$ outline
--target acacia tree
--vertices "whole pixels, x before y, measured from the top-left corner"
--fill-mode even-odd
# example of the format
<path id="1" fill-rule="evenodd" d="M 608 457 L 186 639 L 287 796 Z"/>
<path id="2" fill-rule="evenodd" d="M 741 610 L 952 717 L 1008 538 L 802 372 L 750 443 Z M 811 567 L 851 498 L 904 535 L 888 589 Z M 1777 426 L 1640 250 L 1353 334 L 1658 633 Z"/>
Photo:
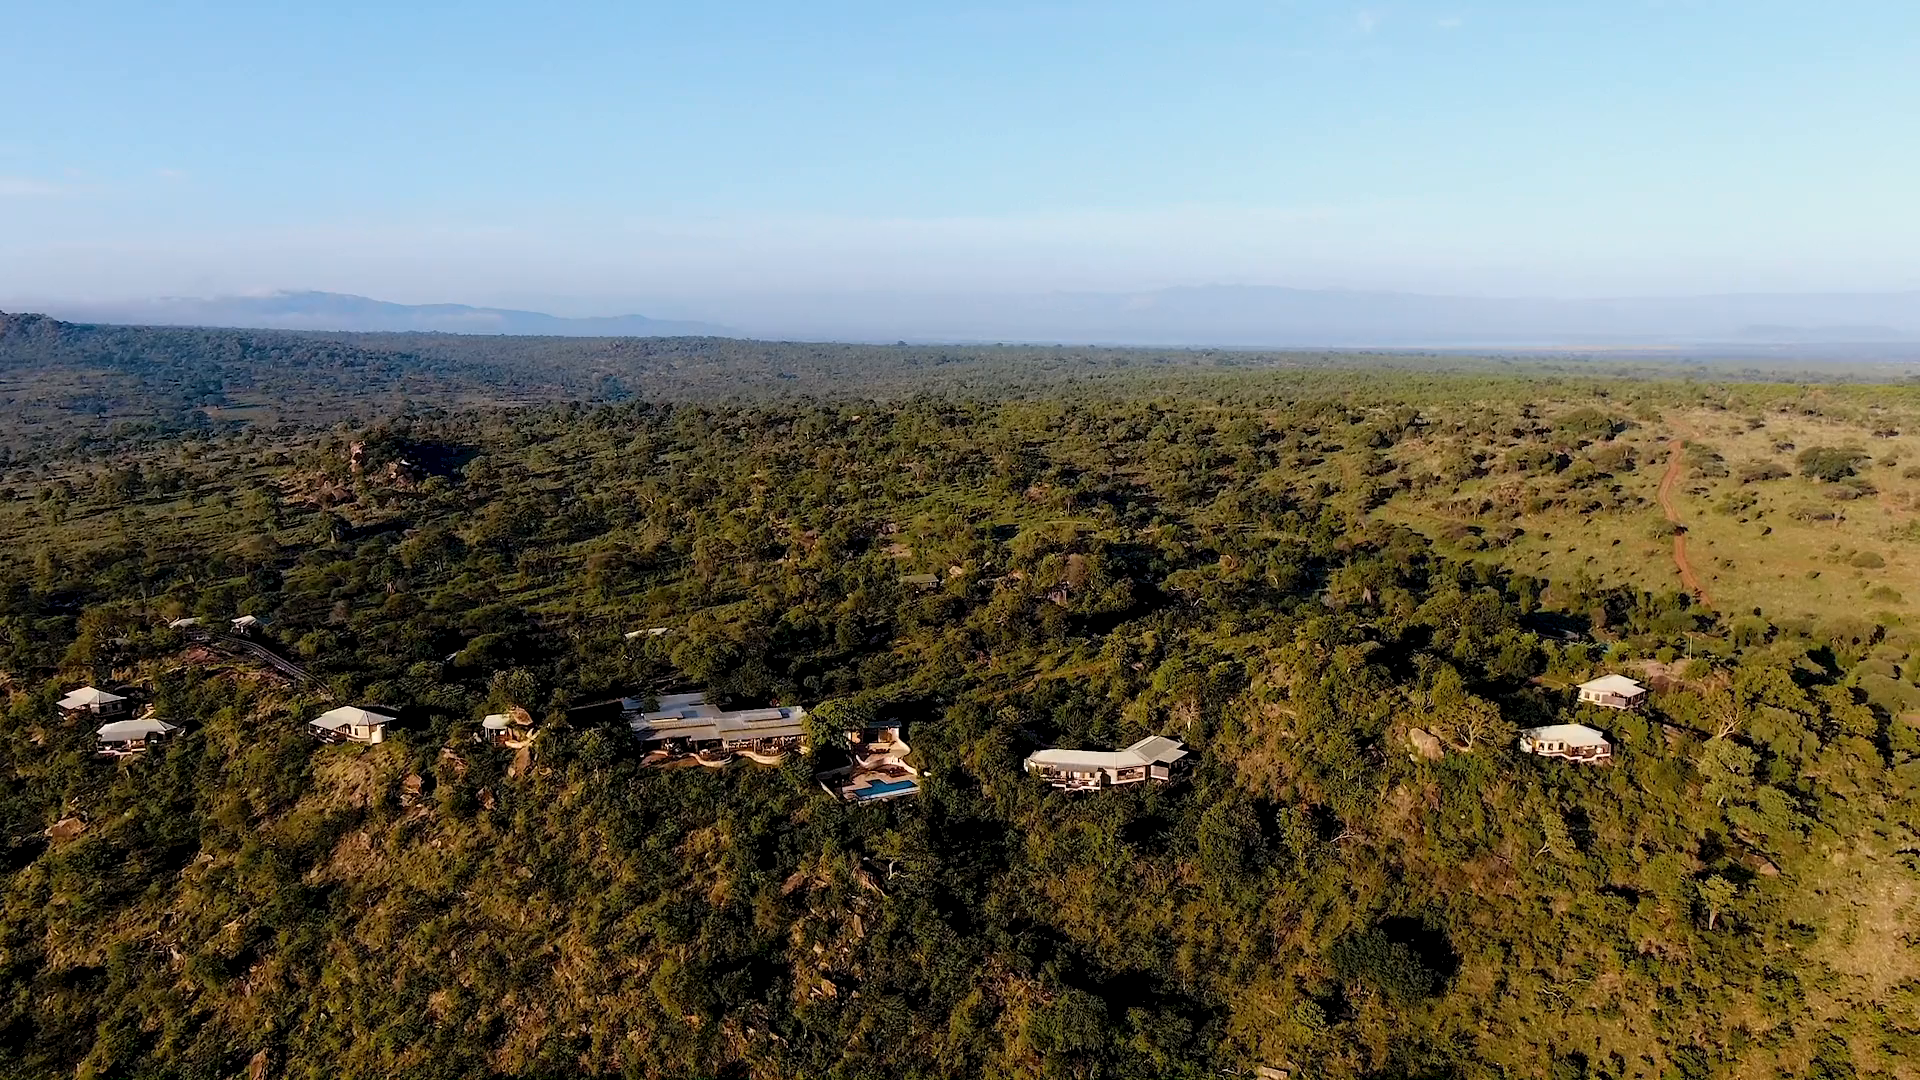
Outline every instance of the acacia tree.
<path id="1" fill-rule="evenodd" d="M 1707 742 L 1696 762 L 1696 767 L 1704 779 L 1703 794 L 1714 801 L 1716 806 L 1725 806 L 1729 800 L 1743 798 L 1753 787 L 1752 773 L 1758 757 L 1752 751 L 1729 738 L 1717 738 Z"/>
<path id="2" fill-rule="evenodd" d="M 1439 714 L 1438 725 L 1455 748 L 1463 752 L 1472 752 L 1479 743 L 1499 745 L 1514 738 L 1515 726 L 1503 717 L 1497 705 L 1489 700 L 1470 694 L 1464 696 L 1459 703 Z"/>
<path id="3" fill-rule="evenodd" d="M 1503 717 L 1496 703 L 1466 691 L 1460 673 L 1453 665 L 1442 662 L 1428 662 L 1433 678 L 1425 700 L 1432 710 L 1430 724 L 1437 735 L 1459 752 L 1471 752 L 1480 743 L 1499 744 L 1514 738 L 1515 727 Z"/>
<path id="4" fill-rule="evenodd" d="M 1827 482 L 1838 482 L 1854 475 L 1858 466 L 1867 460 L 1868 455 L 1859 449 L 1816 446 L 1800 452 L 1795 459 L 1803 476 Z"/>
<path id="5" fill-rule="evenodd" d="M 814 748 L 830 747 L 844 749 L 848 746 L 847 732 L 856 731 L 871 724 L 875 718 L 875 710 L 866 702 L 851 697 L 825 700 L 809 710 L 804 724 L 809 744 Z"/>
<path id="6" fill-rule="evenodd" d="M 1717 919 L 1736 898 L 1738 890 L 1734 884 L 1722 877 L 1714 874 L 1699 882 L 1697 888 L 1699 901 L 1707 916 L 1707 929 L 1711 930 L 1716 927 Z"/>
<path id="7" fill-rule="evenodd" d="M 1713 740 L 1724 740 L 1737 733 L 1745 723 L 1747 707 L 1727 689 L 1715 688 L 1704 696 L 1704 713 L 1713 726 Z"/>
<path id="8" fill-rule="evenodd" d="M 1550 805 L 1542 804 L 1540 811 L 1540 821 L 1543 832 L 1543 845 L 1535 855 L 1549 854 L 1560 860 L 1566 860 L 1576 849 L 1564 818 L 1558 810 Z"/>

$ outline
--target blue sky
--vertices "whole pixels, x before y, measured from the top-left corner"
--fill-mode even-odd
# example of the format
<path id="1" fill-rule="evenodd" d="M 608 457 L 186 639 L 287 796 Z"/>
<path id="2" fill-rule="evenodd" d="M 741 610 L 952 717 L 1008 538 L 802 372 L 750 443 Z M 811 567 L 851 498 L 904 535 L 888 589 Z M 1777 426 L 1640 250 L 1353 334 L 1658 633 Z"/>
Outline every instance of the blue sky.
<path id="1" fill-rule="evenodd" d="M 1920 7 L 1909 0 L 1668 0 L 1177 3 L 326 3 L 14 1 L 0 47 L 0 297 L 207 294 L 273 287 L 322 287 L 399 299 L 529 303 L 581 312 L 638 301 L 692 312 L 723 297 L 820 292 L 1129 289 L 1218 282 L 1555 295 L 1920 287 Z"/>

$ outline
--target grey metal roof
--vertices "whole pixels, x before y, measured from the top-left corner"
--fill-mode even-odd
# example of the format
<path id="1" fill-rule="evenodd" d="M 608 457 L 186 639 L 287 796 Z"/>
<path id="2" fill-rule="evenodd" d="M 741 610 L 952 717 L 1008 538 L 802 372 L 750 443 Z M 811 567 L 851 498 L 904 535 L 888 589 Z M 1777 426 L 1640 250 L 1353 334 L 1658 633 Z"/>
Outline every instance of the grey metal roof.
<path id="1" fill-rule="evenodd" d="M 97 732 L 97 737 L 103 741 L 116 742 L 145 738 L 155 735 L 165 734 L 179 730 L 178 726 L 149 716 L 136 719 L 117 721 L 101 726 Z"/>
<path id="2" fill-rule="evenodd" d="M 1163 736 L 1151 736 L 1127 747 L 1127 752 L 1155 763 L 1168 764 L 1187 756 L 1188 752 L 1180 741 Z"/>
<path id="3" fill-rule="evenodd" d="M 381 726 L 392 722 L 396 717 L 386 713 L 356 706 L 343 706 L 328 711 L 311 721 L 310 725 L 329 730 L 338 730 L 349 727 L 364 727 Z"/>
<path id="4" fill-rule="evenodd" d="M 68 709 L 91 707 L 125 701 L 124 697 L 101 690 L 91 686 L 84 686 L 69 693 L 57 703 L 59 708 Z"/>
<path id="5" fill-rule="evenodd" d="M 630 728 L 645 741 L 684 739 L 698 742 L 780 737 L 797 737 L 804 734 L 805 709 L 797 706 L 725 711 L 706 702 L 704 693 L 665 696 L 659 699 L 660 709 L 637 714 L 629 722 Z"/>
<path id="6" fill-rule="evenodd" d="M 1058 769 L 1087 770 L 1135 768 L 1153 764 L 1168 764 L 1187 756 L 1188 752 L 1179 740 L 1163 736 L 1151 736 L 1119 751 L 1072 750 L 1051 748 L 1037 751 L 1026 759 L 1028 766 L 1043 765 Z"/>

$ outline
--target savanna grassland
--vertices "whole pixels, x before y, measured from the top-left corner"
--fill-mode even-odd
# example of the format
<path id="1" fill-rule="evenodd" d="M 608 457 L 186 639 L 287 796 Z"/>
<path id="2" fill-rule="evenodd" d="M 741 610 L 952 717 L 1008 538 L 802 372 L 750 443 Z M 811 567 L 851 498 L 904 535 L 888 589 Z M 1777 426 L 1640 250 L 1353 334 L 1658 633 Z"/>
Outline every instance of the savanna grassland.
<path id="1" fill-rule="evenodd" d="M 20 319 L 0 327 L 0 390 L 17 406 L 0 436 L 0 734 L 0 1074 L 28 1077 L 1205 1077 L 1911 1077 L 1920 1045 L 1920 836 L 1920 587 L 1912 499 L 1920 487 L 1920 402 L 1907 385 L 1705 367 L 1335 355 L 459 339 L 88 328 Z M 906 724 L 924 786 L 918 799 L 849 807 L 820 790 L 804 757 L 779 767 L 648 769 L 627 728 L 594 702 L 698 688 L 732 704 L 826 703 Z M 1157 732 L 1185 740 L 1194 766 L 1181 783 L 1063 795 L 1020 771 L 1035 747 L 1114 747 Z M 120 690 L 183 728 L 171 746 L 119 762 L 95 756 L 92 722 L 61 717 L 52 702 L 82 682 Z M 1521 754 L 1519 730 L 1564 721 L 1605 729 L 1614 764 L 1589 767 Z M 327 747 L 302 733 L 307 718 L 346 701 L 399 710 L 386 743 Z M 1656 691 L 1637 715 L 1577 705 L 1568 687 L 1602 672 L 1640 676 Z M 1707 599 L 1681 589 L 1658 490 L 1679 441 L 1673 499 Z M 295 679 L 228 645 L 216 629 L 243 612 L 270 620 L 262 641 L 305 674 Z M 482 715 L 523 706 L 539 727 L 525 755 L 476 740 Z"/>
<path id="2" fill-rule="evenodd" d="M 1909 399 L 1890 388 L 1876 387 L 1869 398 L 1835 388 L 1736 388 L 1730 400 L 1621 413 L 1628 428 L 1582 454 L 1543 459 L 1536 440 L 1513 432 L 1414 439 L 1396 449 L 1395 460 L 1452 480 L 1444 494 L 1427 491 L 1398 498 L 1385 516 L 1415 524 L 1468 549 L 1501 542 L 1504 559 L 1569 576 L 1582 572 L 1652 590 L 1677 583 L 1656 492 L 1679 440 L 1682 472 L 1673 494 L 1704 589 L 1719 606 L 1808 619 L 1863 615 L 1898 620 L 1914 610 L 1906 599 L 1920 584 L 1909 525 L 1920 500 L 1920 433 L 1901 423 Z M 1851 474 L 1833 482 L 1804 473 L 1798 455 L 1823 446 L 1859 452 Z M 1560 413 L 1583 406 L 1563 398 Z"/>

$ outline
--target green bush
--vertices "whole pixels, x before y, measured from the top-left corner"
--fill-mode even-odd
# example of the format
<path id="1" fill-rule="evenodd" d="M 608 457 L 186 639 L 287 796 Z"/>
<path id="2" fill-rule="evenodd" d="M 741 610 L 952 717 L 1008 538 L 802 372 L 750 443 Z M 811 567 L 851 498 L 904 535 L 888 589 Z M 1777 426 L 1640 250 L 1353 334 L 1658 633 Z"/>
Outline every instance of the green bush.
<path id="1" fill-rule="evenodd" d="M 1841 448 L 1818 446 L 1801 451 L 1795 459 L 1802 475 L 1826 482 L 1837 482 L 1855 475 L 1858 467 L 1868 459 L 1868 455 L 1856 448 Z"/>
<path id="2" fill-rule="evenodd" d="M 1791 471 L 1775 462 L 1769 461 L 1757 461 L 1742 465 L 1737 478 L 1743 483 L 1755 483 L 1785 478 L 1791 475 Z"/>
<path id="3" fill-rule="evenodd" d="M 1412 946 L 1392 939 L 1381 929 L 1376 927 L 1338 939 L 1328 951 L 1328 960 L 1336 977 L 1346 984 L 1367 986 L 1400 1004 L 1412 1003 L 1434 995 L 1439 987 L 1439 975 L 1429 968 Z"/>

